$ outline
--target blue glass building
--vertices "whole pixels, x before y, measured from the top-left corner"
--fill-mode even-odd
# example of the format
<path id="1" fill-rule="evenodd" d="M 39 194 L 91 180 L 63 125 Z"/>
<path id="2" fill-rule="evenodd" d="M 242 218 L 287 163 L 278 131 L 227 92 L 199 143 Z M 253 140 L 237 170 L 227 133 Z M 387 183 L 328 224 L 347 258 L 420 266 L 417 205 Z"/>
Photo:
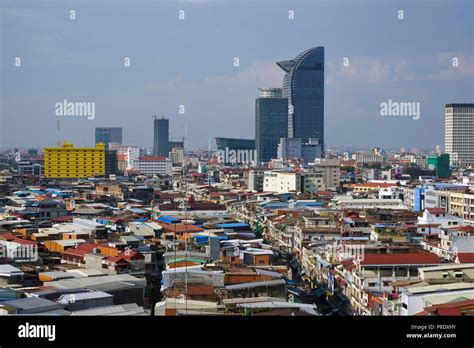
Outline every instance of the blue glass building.
<path id="1" fill-rule="evenodd" d="M 259 88 L 260 97 L 256 99 L 255 108 L 255 145 L 257 153 L 257 163 L 267 162 L 273 159 L 277 158 L 278 146 L 281 138 L 287 138 L 288 112 L 288 99 L 282 97 L 282 88 Z"/>
<path id="2" fill-rule="evenodd" d="M 316 138 L 324 150 L 324 47 L 316 47 L 307 50 L 298 55 L 295 59 L 286 61 L 277 62 L 277 65 L 286 72 L 283 83 L 283 98 L 288 98 L 288 138 L 301 138 L 303 143 L 308 142 L 309 138 Z"/>

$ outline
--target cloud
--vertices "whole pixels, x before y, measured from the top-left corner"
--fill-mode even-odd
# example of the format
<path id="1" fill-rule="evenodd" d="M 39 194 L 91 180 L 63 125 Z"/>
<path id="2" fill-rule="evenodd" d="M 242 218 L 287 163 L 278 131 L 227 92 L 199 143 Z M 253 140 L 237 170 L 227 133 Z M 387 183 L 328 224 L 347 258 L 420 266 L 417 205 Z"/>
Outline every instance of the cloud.
<path id="1" fill-rule="evenodd" d="M 415 73 L 410 69 L 410 65 L 409 64 L 406 60 L 403 60 L 395 66 L 394 71 L 394 79 L 398 81 L 401 80 L 414 80 L 415 78 Z"/>
<path id="2" fill-rule="evenodd" d="M 329 72 L 328 71 L 327 83 L 331 85 L 339 81 L 367 82 L 376 83 L 386 81 L 390 79 L 390 67 L 388 64 L 366 57 L 359 57 L 355 58 L 349 58 L 347 67 L 342 64 L 336 64 L 332 63 L 328 64 Z M 335 72 L 331 72 L 331 70 L 335 70 Z"/>
<path id="3" fill-rule="evenodd" d="M 282 87 L 284 73 L 276 64 L 277 59 L 274 60 L 260 60 L 256 61 L 243 71 L 239 68 L 234 68 L 239 71 L 238 73 L 211 77 L 204 79 L 201 84 L 204 88 L 221 88 L 231 90 L 244 88 L 267 87 Z"/>
<path id="4" fill-rule="evenodd" d="M 445 52 L 439 54 L 437 58 L 437 63 L 445 67 L 435 73 L 429 74 L 426 77 L 427 80 L 457 80 L 470 78 L 471 80 L 474 76 L 474 55 L 467 55 L 463 53 L 452 53 Z M 453 65 L 457 62 L 457 66 Z"/>
<path id="5" fill-rule="evenodd" d="M 259 87 L 282 87 L 284 72 L 275 65 L 276 60 L 260 60 L 253 63 L 245 69 L 235 67 L 236 73 L 221 75 L 207 77 L 199 81 L 191 81 L 186 79 L 183 73 L 181 73 L 169 79 L 161 81 L 155 83 L 151 82 L 144 86 L 144 90 L 149 91 L 177 91 L 187 89 L 194 89 L 204 91 L 208 90 L 243 91 L 250 89 L 255 90 Z"/>

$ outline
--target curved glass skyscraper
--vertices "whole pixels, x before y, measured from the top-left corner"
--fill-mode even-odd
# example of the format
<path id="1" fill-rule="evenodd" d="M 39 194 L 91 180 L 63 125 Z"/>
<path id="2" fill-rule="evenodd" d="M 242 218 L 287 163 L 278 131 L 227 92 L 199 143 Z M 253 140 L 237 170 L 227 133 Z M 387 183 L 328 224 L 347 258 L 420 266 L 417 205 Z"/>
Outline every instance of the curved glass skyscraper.
<path id="1" fill-rule="evenodd" d="M 283 83 L 283 97 L 288 99 L 288 138 L 301 138 L 303 143 L 308 142 L 309 138 L 316 138 L 320 144 L 324 147 L 324 47 L 316 47 L 307 50 L 298 55 L 295 59 L 286 61 L 277 62 L 277 65 L 286 72 Z"/>

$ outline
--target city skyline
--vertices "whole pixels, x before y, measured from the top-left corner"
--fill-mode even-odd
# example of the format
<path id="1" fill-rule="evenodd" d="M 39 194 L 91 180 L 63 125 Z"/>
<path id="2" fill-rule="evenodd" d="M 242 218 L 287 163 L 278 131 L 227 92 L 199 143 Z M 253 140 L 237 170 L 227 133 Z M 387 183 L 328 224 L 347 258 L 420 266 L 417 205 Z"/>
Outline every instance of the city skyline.
<path id="1" fill-rule="evenodd" d="M 284 73 L 275 63 L 292 57 L 310 47 L 324 46 L 326 50 L 325 142 L 328 147 L 349 148 L 365 148 L 376 146 L 391 148 L 407 147 L 430 148 L 443 144 L 444 105 L 450 103 L 468 103 L 473 94 L 473 50 L 471 42 L 472 2 L 454 1 L 455 6 L 445 3 L 404 4 L 400 6 L 385 3 L 374 5 L 370 2 L 358 4 L 297 1 L 293 2 L 282 1 L 269 8 L 259 1 L 252 3 L 253 11 L 245 11 L 245 4 L 212 2 L 212 10 L 208 3 L 170 2 L 149 3 L 149 13 L 145 14 L 138 9 L 117 1 L 113 7 L 85 2 L 75 4 L 76 20 L 69 20 L 70 8 L 65 4 L 47 1 L 41 9 L 33 2 L 25 4 L 2 3 L 3 40 L 2 69 L 2 107 L 0 147 L 35 147 L 50 146 L 56 143 L 56 120 L 54 105 L 65 99 L 75 102 L 93 102 L 97 105 L 95 119 L 61 117 L 61 139 L 83 146 L 93 144 L 95 127 L 123 127 L 125 143 L 152 147 L 154 134 L 150 129 L 150 116 L 156 113 L 170 119 L 170 137 L 175 139 L 184 137 L 184 117 L 188 125 L 189 147 L 207 149 L 209 137 L 254 138 L 254 101 L 258 96 L 258 87 L 282 86 Z M 420 120 L 380 117 L 380 104 L 389 100 L 421 103 Z M 344 26 L 333 26 L 325 14 L 340 12 Z M 138 28 L 119 26 L 124 16 Z M 398 19 L 398 7 L 404 8 L 404 19 Z M 137 42 L 137 30 L 147 33 Z M 21 58 L 21 67 L 14 66 L 16 57 Z M 185 19 L 178 18 L 180 9 L 185 11 Z M 242 19 L 250 24 L 246 27 L 239 26 Z M 107 14 L 107 25 L 99 24 Z M 294 11 L 294 19 L 289 19 L 289 11 Z M 437 24 L 442 21 L 447 24 L 442 28 Z M 455 57 L 458 65 L 451 66 Z M 104 40 L 110 44 L 102 48 Z M 159 29 L 168 35 L 159 35 Z"/>

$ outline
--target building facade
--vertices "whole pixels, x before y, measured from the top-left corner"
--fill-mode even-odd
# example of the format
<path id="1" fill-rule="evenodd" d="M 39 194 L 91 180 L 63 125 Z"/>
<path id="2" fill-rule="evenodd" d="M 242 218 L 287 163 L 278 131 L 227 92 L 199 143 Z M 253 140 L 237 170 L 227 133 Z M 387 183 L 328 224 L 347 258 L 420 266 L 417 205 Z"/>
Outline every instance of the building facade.
<path id="1" fill-rule="evenodd" d="M 118 173 L 118 154 L 117 150 L 113 150 L 105 149 L 105 174 L 106 176 L 119 174 Z"/>
<path id="2" fill-rule="evenodd" d="M 445 109 L 445 152 L 450 155 L 451 165 L 452 167 L 469 166 L 474 163 L 474 104 L 446 104 Z"/>
<path id="3" fill-rule="evenodd" d="M 450 168 L 450 158 L 449 154 L 440 154 L 442 155 L 434 156 L 428 156 L 426 160 L 426 164 L 429 170 L 435 170 L 437 178 L 447 178 L 451 175 Z"/>
<path id="4" fill-rule="evenodd" d="M 308 142 L 309 138 L 316 138 L 320 144 L 324 147 L 324 47 L 316 47 L 307 50 L 298 55 L 295 59 L 291 60 L 278 62 L 277 65 L 284 70 L 286 74 L 283 82 L 283 97 L 288 99 L 288 138 L 301 138 L 304 143 Z"/>
<path id="5" fill-rule="evenodd" d="M 315 158 L 322 156 L 322 148 L 317 139 L 311 138 L 307 141 L 309 142 L 304 144 L 300 138 L 281 138 L 278 147 L 278 158 L 287 159 L 292 159 L 297 158 L 302 159 L 304 163 L 308 163 L 313 162 Z"/>
<path id="6" fill-rule="evenodd" d="M 153 156 L 168 156 L 169 150 L 169 119 L 163 118 L 154 118 L 154 139 Z"/>
<path id="7" fill-rule="evenodd" d="M 171 159 L 165 157 L 157 156 L 140 156 L 138 160 L 135 164 L 135 168 L 137 169 L 139 173 L 146 175 L 172 175 L 172 163 Z"/>
<path id="8" fill-rule="evenodd" d="M 73 144 L 65 142 L 62 147 L 56 148 L 44 148 L 44 154 L 45 168 L 44 175 L 49 178 L 86 178 L 99 175 L 100 176 L 105 176 L 105 145 L 101 143 L 97 144 L 95 148 L 75 148 Z"/>
<path id="9" fill-rule="evenodd" d="M 255 143 L 257 154 L 257 163 L 267 162 L 274 158 L 277 158 L 278 146 L 281 138 L 287 138 L 288 102 L 287 98 L 282 98 L 282 88 L 260 88 L 260 97 L 256 99 L 255 108 Z"/>
<path id="10" fill-rule="evenodd" d="M 336 188 L 339 187 L 341 178 L 340 163 L 338 159 L 320 158 L 315 158 L 315 172 L 321 173 L 323 178 L 324 182 L 326 188 L 332 187 Z"/>

